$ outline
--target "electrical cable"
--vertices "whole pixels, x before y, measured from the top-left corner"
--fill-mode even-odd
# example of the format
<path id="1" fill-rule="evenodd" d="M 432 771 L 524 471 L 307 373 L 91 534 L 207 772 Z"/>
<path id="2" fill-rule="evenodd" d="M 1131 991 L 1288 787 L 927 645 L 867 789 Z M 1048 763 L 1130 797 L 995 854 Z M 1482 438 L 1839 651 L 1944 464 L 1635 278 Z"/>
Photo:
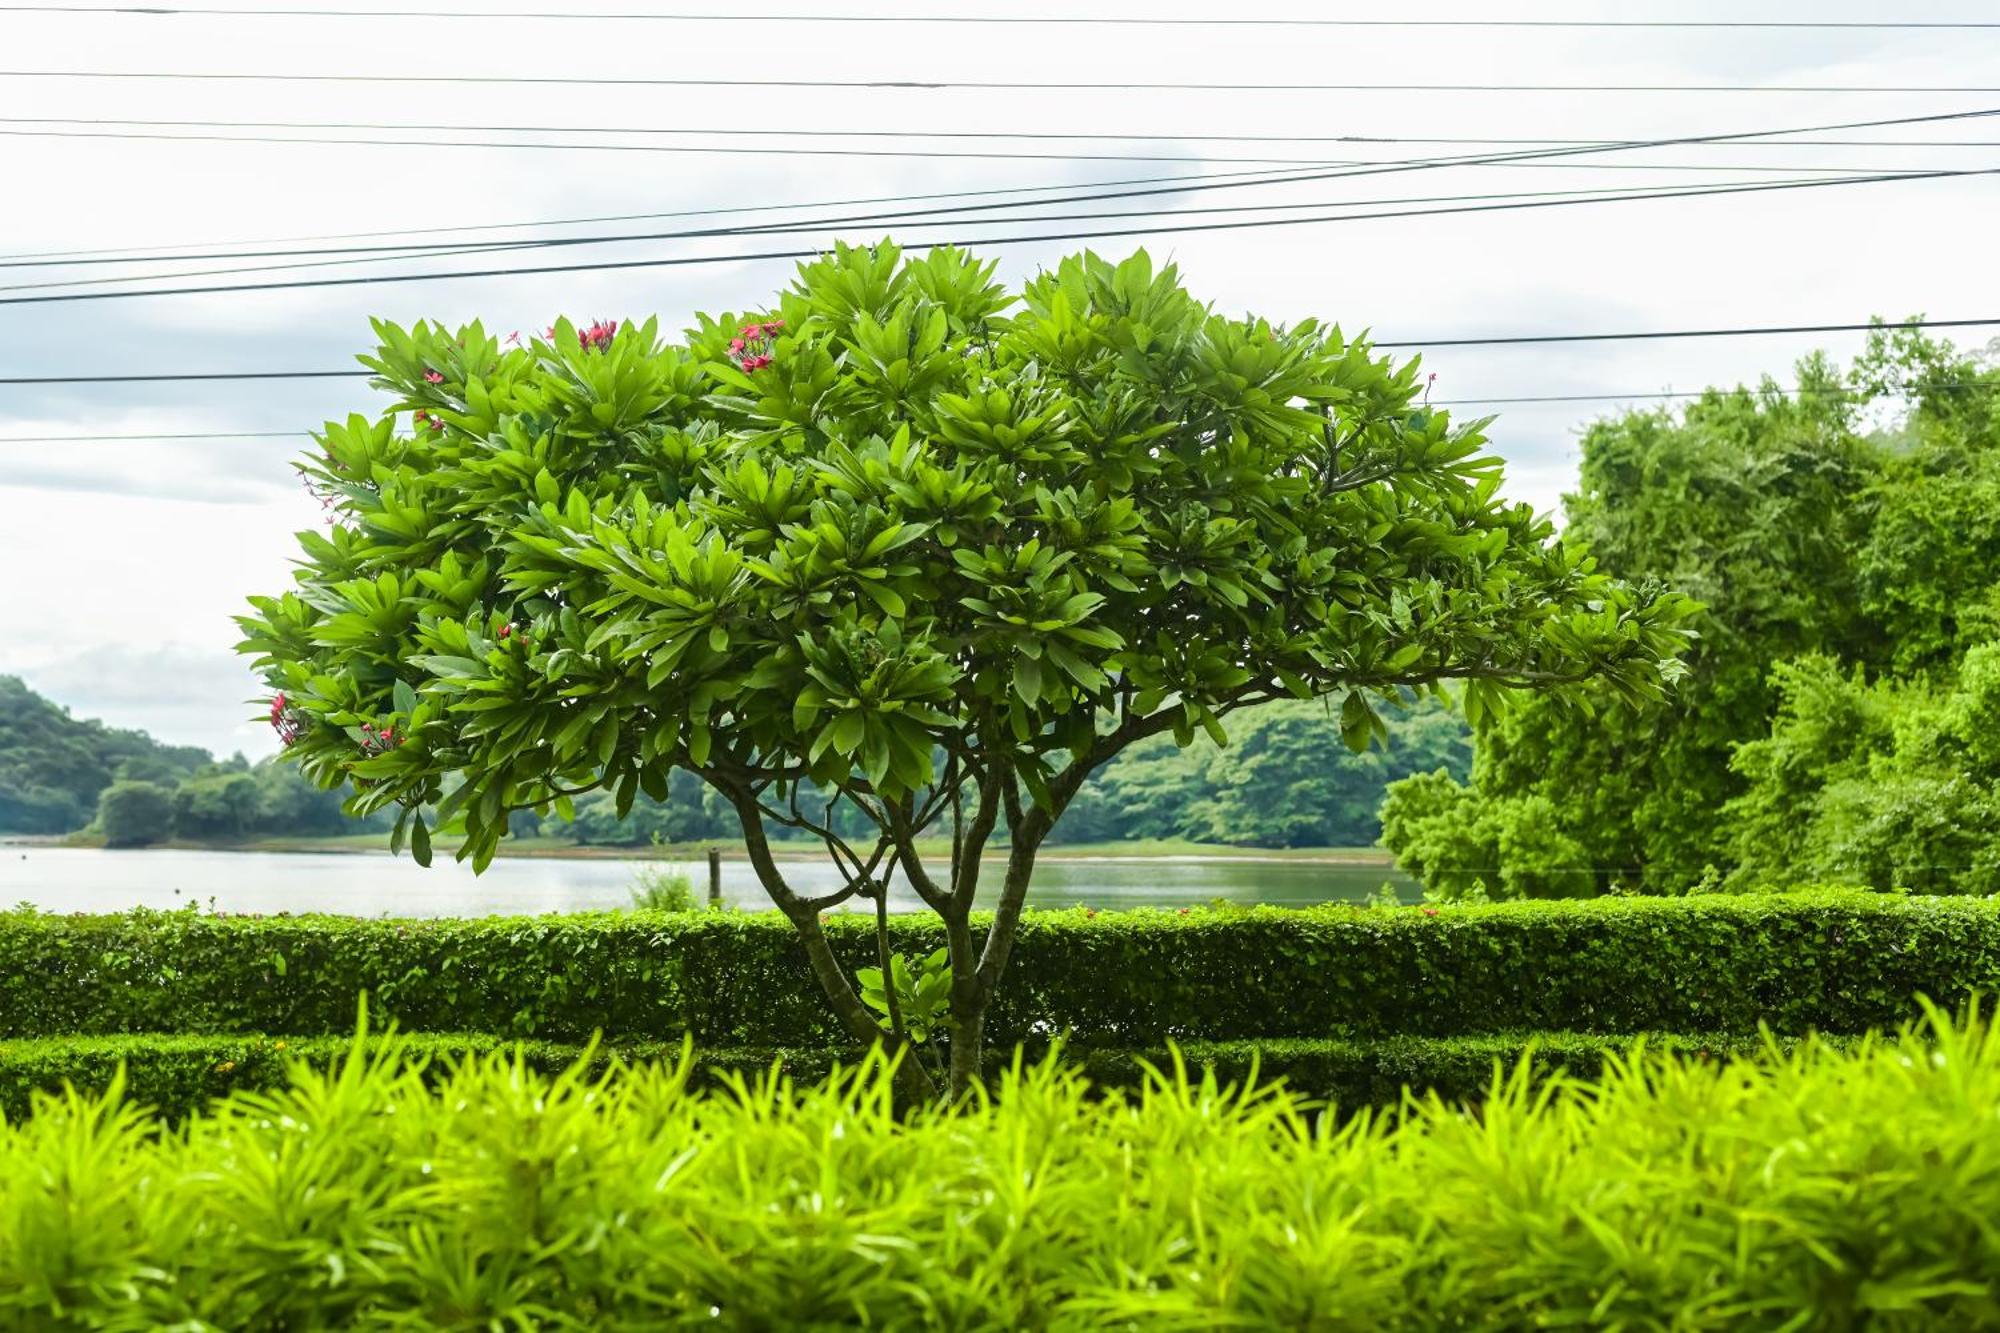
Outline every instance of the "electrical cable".
<path id="1" fill-rule="evenodd" d="M 320 83 L 451 86 L 686 87 L 924 91 L 1134 91 L 1197 92 L 1388 92 L 1770 94 L 1988 94 L 2000 92 L 2000 85 L 1792 85 L 1746 84 L 1674 85 L 1604 84 L 1343 83 L 1261 83 L 1120 81 L 907 80 L 891 79 L 862 80 L 690 77 L 416 74 L 332 74 L 202 71 L 0 70 L 0 78 L 135 81 Z"/>
<path id="2" fill-rule="evenodd" d="M 1132 27 L 1263 27 L 1427 29 L 1639 29 L 1904 30 L 1939 31 L 2000 29 L 2000 23 L 1980 21 L 1902 21 L 1616 20 L 1233 18 L 1150 16 L 998 15 L 763 13 L 442 10 L 333 8 L 266 10 L 208 7 L 88 5 L 15 5 L 2 12 L 160 17 L 472 19 L 693 22 L 1127 26 Z"/>
<path id="3" fill-rule="evenodd" d="M 1563 207 L 1835 187 L 1847 185 L 2000 175 L 2000 168 L 1897 173 L 1864 177 L 1682 189 L 1678 193 L 1598 197 L 1269 219 L 1175 223 L 1111 229 L 972 238 L 949 237 L 908 242 L 900 248 L 909 252 L 946 246 L 971 247 L 1175 234 Z M 810 259 L 825 253 L 823 248 L 595 261 L 582 263 L 408 274 L 379 274 L 360 277 L 299 279 L 273 283 L 242 283 L 116 291 L 95 291 L 0 297 L 0 307 L 168 296 L 192 296 L 570 273 L 697 266 L 758 261 Z"/>
<path id="4" fill-rule="evenodd" d="M 1565 343 L 1787 335 L 1884 330 L 2000 327 L 2000 316 L 1962 319 L 1911 319 L 1889 322 L 1796 324 L 1777 326 L 1733 326 L 1683 330 L 1436 337 L 1369 341 L 1371 348 L 1384 349 L 1561 344 Z M 178 372 L 108 375 L 0 377 L 0 385 L 8 386 L 349 378 L 367 378 L 376 373 L 366 369 L 322 371 Z"/>

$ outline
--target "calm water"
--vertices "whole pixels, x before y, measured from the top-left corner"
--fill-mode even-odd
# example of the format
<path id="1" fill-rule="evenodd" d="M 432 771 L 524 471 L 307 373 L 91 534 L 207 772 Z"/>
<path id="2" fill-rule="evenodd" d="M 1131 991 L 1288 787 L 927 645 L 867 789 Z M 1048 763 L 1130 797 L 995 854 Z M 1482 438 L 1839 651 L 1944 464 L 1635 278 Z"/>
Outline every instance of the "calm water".
<path id="1" fill-rule="evenodd" d="M 270 853 L 158 850 L 109 850 L 0 846 L 0 908 L 27 901 L 44 910 L 106 912 L 138 907 L 171 908 L 192 902 L 226 912 L 327 912 L 359 915 L 434 916 L 562 912 L 627 906 L 638 868 L 669 863 L 605 859 L 499 858 L 481 876 L 441 855 L 430 870 L 385 853 Z M 1413 897 L 1414 882 L 1383 864 L 1171 859 L 1058 861 L 1044 858 L 1032 883 L 1031 902 L 1048 906 L 1086 905 L 1107 908 L 1196 905 L 1216 898 L 1284 906 L 1358 900 L 1388 880 Z M 759 908 L 770 905 L 747 862 L 723 860 L 723 896 L 734 904 Z M 827 892 L 838 885 L 830 862 L 785 862 L 793 886 L 807 895 Z M 899 882 L 891 888 L 891 907 L 915 908 L 917 900 Z M 706 866 L 682 865 L 705 892 Z M 998 877 L 999 865 L 988 865 L 988 884 Z"/>

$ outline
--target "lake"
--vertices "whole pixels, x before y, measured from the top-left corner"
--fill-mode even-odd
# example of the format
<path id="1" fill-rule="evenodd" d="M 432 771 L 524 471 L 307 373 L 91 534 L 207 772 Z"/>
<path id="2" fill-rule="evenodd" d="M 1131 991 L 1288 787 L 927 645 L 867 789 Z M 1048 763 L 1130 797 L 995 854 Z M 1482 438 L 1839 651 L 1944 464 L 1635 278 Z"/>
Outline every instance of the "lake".
<path id="1" fill-rule="evenodd" d="M 442 854 L 429 870 L 386 853 L 290 853 L 147 849 L 119 850 L 0 845 L 0 908 L 25 902 L 53 912 L 116 912 L 136 907 L 171 908 L 191 903 L 231 913 L 325 912 L 367 916 L 465 916 L 578 911 L 627 907 L 638 869 L 674 863 L 603 858 L 501 857 L 480 877 Z M 1044 853 L 1032 883 L 1029 900 L 1036 905 L 1114 908 L 1195 906 L 1216 899 L 1284 906 L 1360 900 L 1390 880 L 1408 900 L 1416 895 L 1414 882 L 1385 863 L 1358 859 L 1088 858 L 1061 860 L 1059 849 Z M 761 908 L 770 905 L 749 864 L 740 857 L 723 859 L 723 897 L 734 905 Z M 838 883 L 830 861 L 785 862 L 788 879 L 807 896 L 830 892 Z M 920 904 L 901 881 L 891 884 L 891 910 L 915 910 Z M 700 892 L 706 892 L 706 865 L 686 864 Z M 982 878 L 995 884 L 1001 866 L 990 862 Z"/>

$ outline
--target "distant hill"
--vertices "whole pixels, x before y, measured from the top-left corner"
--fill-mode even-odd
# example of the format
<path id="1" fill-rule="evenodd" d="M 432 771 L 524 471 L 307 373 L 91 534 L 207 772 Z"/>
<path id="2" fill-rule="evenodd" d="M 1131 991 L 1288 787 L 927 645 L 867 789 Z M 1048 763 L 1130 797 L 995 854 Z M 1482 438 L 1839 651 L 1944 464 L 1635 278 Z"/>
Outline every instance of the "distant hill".
<path id="1" fill-rule="evenodd" d="M 111 728 L 98 721 L 73 718 L 68 709 L 38 695 L 17 677 L 0 676 L 0 833 L 61 833 L 85 827 L 94 815 L 99 793 L 115 779 L 132 778 L 172 786 L 214 761 L 201 747 L 163 745 L 142 731 Z"/>

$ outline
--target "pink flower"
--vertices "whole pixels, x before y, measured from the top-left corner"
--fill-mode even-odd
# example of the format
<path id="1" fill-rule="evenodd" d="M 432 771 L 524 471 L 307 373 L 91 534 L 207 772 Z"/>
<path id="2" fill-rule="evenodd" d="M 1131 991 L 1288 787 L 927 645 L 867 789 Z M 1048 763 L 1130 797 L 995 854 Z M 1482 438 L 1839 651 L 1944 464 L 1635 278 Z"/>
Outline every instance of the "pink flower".
<path id="1" fill-rule="evenodd" d="M 734 352 L 741 352 L 745 346 L 745 341 L 742 337 L 738 337 L 730 341 L 730 350 Z"/>
<path id="2" fill-rule="evenodd" d="M 432 369 L 426 369 L 423 374 L 423 378 L 426 383 L 434 385 L 443 383 L 445 379 L 442 373 Z"/>
<path id="3" fill-rule="evenodd" d="M 504 345 L 518 346 L 520 339 L 519 330 L 510 333 L 504 341 Z"/>

